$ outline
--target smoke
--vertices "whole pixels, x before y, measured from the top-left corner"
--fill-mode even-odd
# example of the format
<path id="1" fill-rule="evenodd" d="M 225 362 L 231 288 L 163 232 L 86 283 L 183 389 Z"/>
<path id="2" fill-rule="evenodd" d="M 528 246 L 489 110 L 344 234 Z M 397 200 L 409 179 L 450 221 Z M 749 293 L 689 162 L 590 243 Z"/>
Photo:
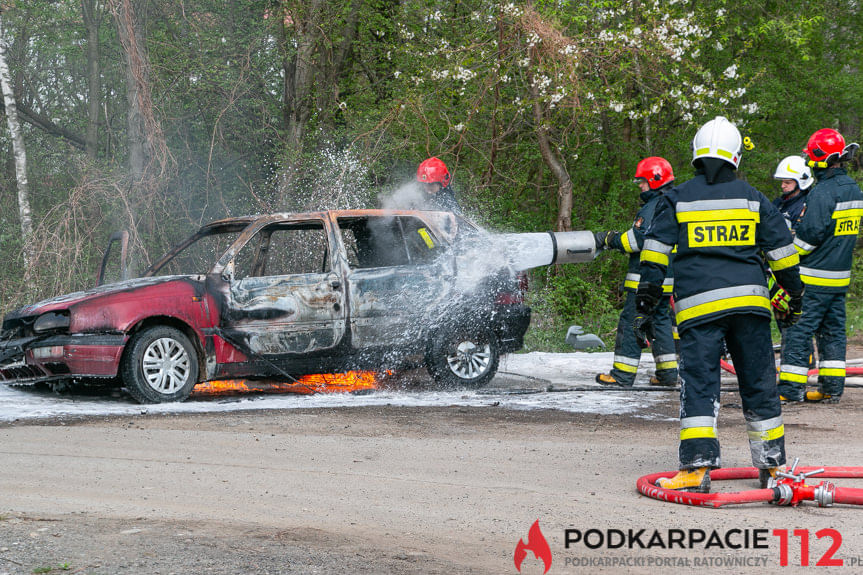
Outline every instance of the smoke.
<path id="1" fill-rule="evenodd" d="M 380 203 L 382 208 L 387 209 L 435 209 L 434 206 L 430 205 L 425 194 L 416 181 L 408 181 L 403 183 L 391 192 L 380 197 Z"/>

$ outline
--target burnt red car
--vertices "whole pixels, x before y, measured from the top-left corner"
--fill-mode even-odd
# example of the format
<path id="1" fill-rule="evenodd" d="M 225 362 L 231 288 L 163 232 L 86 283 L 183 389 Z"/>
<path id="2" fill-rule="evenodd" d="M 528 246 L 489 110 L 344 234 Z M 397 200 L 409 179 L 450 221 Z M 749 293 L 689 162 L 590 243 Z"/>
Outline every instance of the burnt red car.
<path id="1" fill-rule="evenodd" d="M 497 369 L 500 354 L 521 348 L 531 310 L 524 305 L 518 277 L 507 268 L 489 268 L 476 274 L 476 255 L 459 247 L 465 238 L 476 238 L 481 232 L 467 220 L 447 212 L 363 210 L 346 210 L 296 214 L 277 214 L 226 219 L 207 224 L 149 268 L 142 276 L 25 306 L 4 316 L 0 337 L 0 380 L 7 383 L 106 382 L 124 387 L 139 402 L 183 401 L 198 382 L 228 378 L 291 378 L 308 373 L 329 373 L 354 369 L 381 370 L 424 365 L 441 384 L 480 386 L 491 380 Z"/>

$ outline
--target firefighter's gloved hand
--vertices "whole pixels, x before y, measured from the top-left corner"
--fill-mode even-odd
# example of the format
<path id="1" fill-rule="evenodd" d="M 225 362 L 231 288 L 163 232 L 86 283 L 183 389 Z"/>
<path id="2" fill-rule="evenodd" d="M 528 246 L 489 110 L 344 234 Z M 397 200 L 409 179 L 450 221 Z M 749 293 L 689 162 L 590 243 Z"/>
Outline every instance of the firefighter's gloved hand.
<path id="1" fill-rule="evenodd" d="M 784 329 L 793 325 L 799 320 L 802 314 L 802 302 L 803 300 L 802 293 L 797 295 L 790 295 L 788 305 L 789 309 L 783 320 L 777 317 L 780 327 Z"/>
<path id="2" fill-rule="evenodd" d="M 768 285 L 770 297 L 770 302 L 778 319 L 780 314 L 787 314 L 789 310 L 790 295 L 786 291 L 776 280 L 774 276 L 771 273 L 768 278 Z"/>
<path id="3" fill-rule="evenodd" d="M 649 346 L 649 342 L 655 339 L 655 331 L 653 323 L 653 314 L 663 294 L 663 289 L 661 285 L 646 283 L 640 283 L 636 295 L 636 314 L 633 323 L 633 329 L 637 338 L 640 347 L 643 349 Z"/>
<path id="4" fill-rule="evenodd" d="M 646 315 L 639 313 L 637 313 L 633 321 L 633 329 L 637 339 L 640 348 L 644 349 L 650 346 L 649 342 L 655 340 L 655 330 L 652 315 Z"/>
<path id="5" fill-rule="evenodd" d="M 597 251 L 608 249 L 611 247 L 608 242 L 609 242 L 609 238 L 614 236 L 617 232 L 609 231 L 604 231 L 602 232 L 595 232 L 594 236 L 596 248 Z"/>

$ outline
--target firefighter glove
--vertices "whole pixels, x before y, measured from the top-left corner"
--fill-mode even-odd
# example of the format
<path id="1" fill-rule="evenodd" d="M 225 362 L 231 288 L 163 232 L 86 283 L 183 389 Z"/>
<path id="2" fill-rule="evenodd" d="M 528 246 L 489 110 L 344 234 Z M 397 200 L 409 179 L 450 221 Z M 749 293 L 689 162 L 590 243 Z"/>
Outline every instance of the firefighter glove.
<path id="1" fill-rule="evenodd" d="M 594 237 L 597 251 L 608 249 L 611 247 L 609 243 L 609 239 L 615 236 L 618 233 L 611 231 L 604 231 L 602 232 L 595 232 Z"/>
<path id="2" fill-rule="evenodd" d="M 636 314 L 633 323 L 633 329 L 637 338 L 640 347 L 643 349 L 649 346 L 649 342 L 655 339 L 655 331 L 653 323 L 653 314 L 663 294 L 663 290 L 662 286 L 648 283 L 640 283 L 636 295 Z"/>
<path id="3" fill-rule="evenodd" d="M 653 323 L 653 319 L 651 315 L 645 315 L 641 313 L 637 313 L 633 321 L 633 329 L 637 339 L 639 347 L 642 349 L 648 348 L 650 344 L 649 342 L 655 340 L 655 329 Z"/>
<path id="4" fill-rule="evenodd" d="M 774 276 L 771 273 L 768 279 L 768 285 L 770 297 L 770 302 L 773 308 L 775 314 L 786 314 L 789 310 L 789 306 L 790 296 L 787 292 L 776 280 Z"/>
<path id="5" fill-rule="evenodd" d="M 788 312 L 783 319 L 778 319 L 780 327 L 785 328 L 792 326 L 799 320 L 802 314 L 802 303 L 803 299 L 801 294 L 789 296 L 788 308 L 789 307 Z"/>

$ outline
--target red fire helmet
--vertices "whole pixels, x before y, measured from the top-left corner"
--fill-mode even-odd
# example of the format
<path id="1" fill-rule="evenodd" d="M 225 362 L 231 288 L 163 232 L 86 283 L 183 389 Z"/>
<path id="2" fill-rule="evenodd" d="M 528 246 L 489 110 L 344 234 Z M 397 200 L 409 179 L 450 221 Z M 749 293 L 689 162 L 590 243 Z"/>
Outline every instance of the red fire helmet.
<path id="1" fill-rule="evenodd" d="M 668 161 L 661 157 L 648 157 L 640 161 L 637 166 L 634 177 L 637 179 L 642 178 L 647 181 L 650 189 L 657 189 L 673 181 L 674 177 L 672 167 Z"/>
<path id="2" fill-rule="evenodd" d="M 828 162 L 835 157 L 841 157 L 845 150 L 845 141 L 842 135 L 838 131 L 828 128 L 815 131 L 810 137 L 804 151 L 812 162 Z"/>
<path id="3" fill-rule="evenodd" d="M 451 176 L 444 162 L 436 157 L 432 157 L 425 160 L 418 166 L 417 173 L 417 181 L 424 183 L 430 183 L 435 182 L 439 183 L 444 187 L 448 186 L 451 180 Z"/>

